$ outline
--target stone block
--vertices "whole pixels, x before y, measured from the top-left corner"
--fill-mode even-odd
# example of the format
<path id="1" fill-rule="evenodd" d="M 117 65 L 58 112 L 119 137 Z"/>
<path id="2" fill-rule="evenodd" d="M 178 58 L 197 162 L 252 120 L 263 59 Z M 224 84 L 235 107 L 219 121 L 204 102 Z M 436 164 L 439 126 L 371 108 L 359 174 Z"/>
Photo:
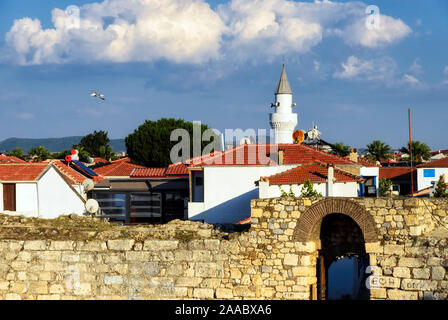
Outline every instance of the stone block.
<path id="1" fill-rule="evenodd" d="M 74 245 L 74 241 L 51 241 L 50 243 L 49 250 L 73 250 Z"/>
<path id="2" fill-rule="evenodd" d="M 400 258 L 398 262 L 398 266 L 403 267 L 408 267 L 417 268 L 422 267 L 424 266 L 424 262 L 422 258 L 410 258 L 406 257 L 404 258 Z"/>
<path id="3" fill-rule="evenodd" d="M 439 266 L 435 266 L 431 268 L 431 279 L 434 280 L 443 280 L 445 276 L 446 271 L 444 267 Z"/>
<path id="4" fill-rule="evenodd" d="M 214 290 L 209 288 L 194 288 L 193 291 L 193 297 L 199 299 L 210 299 L 214 298 Z"/>
<path id="5" fill-rule="evenodd" d="M 395 300 L 417 300 L 418 298 L 418 292 L 406 291 L 394 289 L 391 289 L 387 291 L 387 295 L 388 299 Z"/>
<path id="6" fill-rule="evenodd" d="M 284 265 L 289 266 L 297 266 L 298 264 L 298 255 L 294 254 L 285 254 L 283 262 Z M 306 257 L 305 255 L 304 257 Z"/>
<path id="7" fill-rule="evenodd" d="M 384 248 L 384 254 L 389 255 L 404 255 L 404 245 L 385 245 Z"/>
<path id="8" fill-rule="evenodd" d="M 109 250 L 124 251 L 126 251 L 131 250 L 134 243 L 134 240 L 128 239 L 118 239 L 116 240 L 108 240 L 107 242 L 107 246 Z"/>
<path id="9" fill-rule="evenodd" d="M 419 279 L 429 279 L 431 273 L 429 268 L 413 268 L 412 271 L 414 278 Z"/>
<path id="10" fill-rule="evenodd" d="M 395 267 L 393 270 L 393 276 L 399 278 L 410 278 L 410 269 L 406 267 Z"/>
<path id="11" fill-rule="evenodd" d="M 46 250 L 46 240 L 29 240 L 24 242 L 24 249 L 27 250 Z"/>
<path id="12" fill-rule="evenodd" d="M 437 281 L 424 280 L 410 279 L 403 279 L 401 283 L 401 289 L 404 290 L 426 291 L 432 291 L 437 289 Z"/>
<path id="13" fill-rule="evenodd" d="M 383 246 L 381 246 L 380 242 L 372 242 L 368 243 L 365 243 L 365 249 L 367 253 L 383 253 Z"/>

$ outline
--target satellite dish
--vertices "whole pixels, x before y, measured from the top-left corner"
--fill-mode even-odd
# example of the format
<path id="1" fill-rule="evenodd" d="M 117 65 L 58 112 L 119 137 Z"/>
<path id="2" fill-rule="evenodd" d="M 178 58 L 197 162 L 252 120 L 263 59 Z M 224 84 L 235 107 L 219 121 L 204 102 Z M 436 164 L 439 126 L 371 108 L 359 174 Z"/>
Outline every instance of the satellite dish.
<path id="1" fill-rule="evenodd" d="M 89 213 L 93 214 L 99 211 L 99 205 L 97 200 L 93 199 L 88 199 L 85 204 L 86 211 Z"/>
<path id="2" fill-rule="evenodd" d="M 294 143 L 299 144 L 303 142 L 305 138 L 305 135 L 303 131 L 301 130 L 295 130 L 293 133 L 293 139 Z"/>
<path id="3" fill-rule="evenodd" d="M 93 180 L 89 179 L 85 179 L 82 184 L 83 187 L 85 191 L 88 191 L 93 189 L 94 188 L 94 184 Z"/>
<path id="4" fill-rule="evenodd" d="M 94 159 L 93 158 L 89 156 L 87 159 L 87 160 L 89 164 L 94 163 Z"/>
<path id="5" fill-rule="evenodd" d="M 67 162 L 71 162 L 72 161 L 72 157 L 70 155 L 66 155 L 65 158 L 65 159 Z"/>
<path id="6" fill-rule="evenodd" d="M 240 145 L 246 144 L 250 144 L 252 143 L 250 139 L 251 138 L 245 137 L 243 137 L 240 141 Z"/>

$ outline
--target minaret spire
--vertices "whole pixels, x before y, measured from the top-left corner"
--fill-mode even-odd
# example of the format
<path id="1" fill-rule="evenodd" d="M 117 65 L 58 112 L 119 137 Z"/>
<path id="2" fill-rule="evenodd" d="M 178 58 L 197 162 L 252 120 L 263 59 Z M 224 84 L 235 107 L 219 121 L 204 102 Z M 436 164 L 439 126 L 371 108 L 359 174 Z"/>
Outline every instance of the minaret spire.
<path id="1" fill-rule="evenodd" d="M 275 112 L 270 114 L 270 124 L 272 129 L 274 129 L 275 139 L 275 143 L 293 143 L 292 135 L 297 123 L 297 114 L 292 112 L 292 107 L 296 105 L 292 103 L 292 91 L 286 74 L 284 61 L 283 60 L 282 72 L 276 88 L 275 97 L 275 104 L 270 105 L 275 107 Z"/>

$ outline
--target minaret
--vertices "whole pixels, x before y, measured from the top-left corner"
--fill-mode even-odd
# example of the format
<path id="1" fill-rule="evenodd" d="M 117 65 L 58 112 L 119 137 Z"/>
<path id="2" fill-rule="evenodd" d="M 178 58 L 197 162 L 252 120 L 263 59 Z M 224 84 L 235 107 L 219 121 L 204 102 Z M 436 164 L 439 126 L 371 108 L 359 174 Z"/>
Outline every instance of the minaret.
<path id="1" fill-rule="evenodd" d="M 275 112 L 270 114 L 270 126 L 274 131 L 275 139 L 275 143 L 293 143 L 293 133 L 298 121 L 297 114 L 292 112 L 292 107 L 296 105 L 292 103 L 292 93 L 286 73 L 284 63 L 283 68 L 277 87 L 275 94 L 275 104 L 271 104 L 271 107 L 275 107 Z"/>

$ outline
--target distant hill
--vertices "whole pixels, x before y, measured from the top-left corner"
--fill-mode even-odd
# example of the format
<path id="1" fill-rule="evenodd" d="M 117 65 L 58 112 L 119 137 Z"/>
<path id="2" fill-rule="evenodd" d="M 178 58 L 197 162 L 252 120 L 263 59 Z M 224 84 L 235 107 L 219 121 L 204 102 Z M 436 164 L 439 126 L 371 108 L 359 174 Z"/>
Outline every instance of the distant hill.
<path id="1" fill-rule="evenodd" d="M 10 151 L 16 148 L 20 148 L 25 152 L 29 151 L 32 148 L 41 145 L 48 149 L 51 152 L 60 152 L 66 150 L 71 149 L 74 144 L 78 144 L 83 137 L 84 136 L 69 136 L 71 137 L 53 138 L 34 139 L 28 138 L 9 138 L 0 142 L 0 151 Z M 111 139 L 110 144 L 114 152 L 126 152 L 126 147 L 124 139 Z"/>

